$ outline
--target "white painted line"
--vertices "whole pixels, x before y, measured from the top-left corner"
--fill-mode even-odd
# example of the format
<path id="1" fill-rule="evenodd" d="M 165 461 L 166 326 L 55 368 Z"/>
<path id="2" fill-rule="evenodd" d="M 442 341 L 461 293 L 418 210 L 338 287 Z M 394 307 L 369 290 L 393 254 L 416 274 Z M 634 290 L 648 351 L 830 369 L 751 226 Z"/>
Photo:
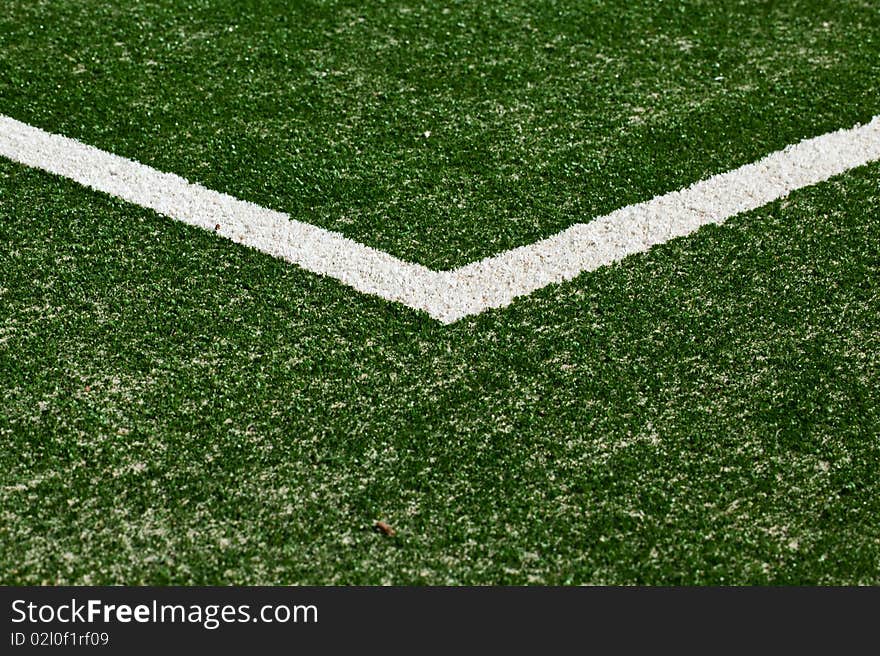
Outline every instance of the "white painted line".
<path id="1" fill-rule="evenodd" d="M 287 214 L 271 210 L 189 182 L 177 175 L 158 171 L 150 167 L 62 136 L 48 133 L 0 114 L 0 154 L 14 161 L 68 178 L 80 184 L 155 211 L 160 214 L 216 233 L 233 241 L 296 264 L 312 272 L 333 277 L 360 291 L 431 313 L 431 300 L 437 297 L 438 274 L 420 265 L 402 261 L 386 253 L 366 246 L 333 232 L 291 219 Z"/>
<path id="2" fill-rule="evenodd" d="M 0 114 L 0 154 L 21 164 L 48 171 L 194 226 L 202 228 L 325 276 L 332 276 L 355 289 L 423 311 L 445 324 L 494 308 L 505 307 L 515 299 L 550 284 L 564 281 L 678 237 L 688 235 L 707 223 L 719 224 L 739 213 L 755 209 L 789 194 L 880 158 L 880 115 L 869 123 L 803 141 L 747 165 L 638 204 L 628 206 L 586 223 L 575 225 L 547 239 L 499 254 L 450 271 L 433 271 L 421 265 L 409 263 L 335 233 L 293 219 L 286 214 L 255 205 L 59 135 L 51 134 Z"/>

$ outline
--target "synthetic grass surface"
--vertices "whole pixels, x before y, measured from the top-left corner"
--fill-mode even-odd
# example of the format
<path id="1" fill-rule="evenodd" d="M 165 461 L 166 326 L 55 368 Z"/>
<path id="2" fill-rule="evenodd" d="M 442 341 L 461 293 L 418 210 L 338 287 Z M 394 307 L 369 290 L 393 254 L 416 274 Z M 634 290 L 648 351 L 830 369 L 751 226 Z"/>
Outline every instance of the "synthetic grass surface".
<path id="1" fill-rule="evenodd" d="M 398 256 L 436 268 L 454 267 L 552 234 L 571 225 L 744 164 L 795 141 L 868 120 L 877 113 L 880 70 L 880 13 L 873 2 L 802 0 L 787 2 L 528 1 L 423 3 L 164 0 L 160 2 L 132 2 L 7 0 L 0 16 L 0 110 L 15 118 L 89 143 L 344 234 Z"/>
<path id="2" fill-rule="evenodd" d="M 447 327 L 195 230 L 6 161 L 0 164 L 0 246 L 4 272 L 0 301 L 1 568 L 3 583 L 880 583 L 880 478 L 878 250 L 880 165 L 864 168 L 766 207 L 520 301 L 512 307 Z M 396 527 L 395 539 L 370 530 L 378 518 Z"/>
<path id="3" fill-rule="evenodd" d="M 880 164 L 873 164 L 688 237 L 450 327 L 141 209 L 0 158 L 0 583 L 880 583 Z M 0 112 L 265 205 L 433 267 L 460 265 L 755 159 L 796 140 L 866 120 L 879 112 L 880 18 L 873 3 L 454 2 L 441 5 L 403 3 L 161 2 L 9 2 L 0 11 Z M 379 518 L 396 529 L 393 539 L 371 530 Z"/>

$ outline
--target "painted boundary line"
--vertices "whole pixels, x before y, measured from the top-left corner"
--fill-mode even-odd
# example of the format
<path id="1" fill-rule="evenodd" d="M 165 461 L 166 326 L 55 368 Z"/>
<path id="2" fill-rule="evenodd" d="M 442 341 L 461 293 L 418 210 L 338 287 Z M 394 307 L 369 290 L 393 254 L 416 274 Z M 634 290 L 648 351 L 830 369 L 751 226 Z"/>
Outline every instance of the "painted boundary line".
<path id="1" fill-rule="evenodd" d="M 325 229 L 292 219 L 289 215 L 204 188 L 185 179 L 0 115 L 0 155 L 22 164 L 47 171 L 191 225 L 197 226 L 297 265 L 312 272 L 333 277 L 356 290 L 424 311 L 445 325 L 492 308 L 506 307 L 516 298 L 614 262 L 694 231 L 706 224 L 718 223 L 864 164 L 880 159 L 880 116 L 865 124 L 804 140 L 747 165 L 638 204 L 631 205 L 585 223 L 575 225 L 551 237 L 448 271 L 433 271 L 421 265 L 409 263 Z"/>

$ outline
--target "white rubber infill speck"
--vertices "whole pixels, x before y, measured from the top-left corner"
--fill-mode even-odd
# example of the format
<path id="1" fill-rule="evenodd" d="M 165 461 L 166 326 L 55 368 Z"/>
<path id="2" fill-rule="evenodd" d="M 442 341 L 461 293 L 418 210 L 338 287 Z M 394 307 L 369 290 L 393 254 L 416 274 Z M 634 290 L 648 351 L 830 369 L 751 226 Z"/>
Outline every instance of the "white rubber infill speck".
<path id="1" fill-rule="evenodd" d="M 291 218 L 287 215 L 190 183 L 185 179 L 0 115 L 0 155 L 25 165 L 45 170 L 191 225 L 197 226 L 319 274 L 330 276 L 359 291 L 424 311 L 445 325 L 492 308 L 506 307 L 514 300 L 553 283 L 562 282 L 670 240 L 690 234 L 705 224 L 718 224 L 735 215 L 755 209 L 791 193 L 880 158 L 880 115 L 868 123 L 802 141 L 752 163 L 694 184 L 571 227 L 551 237 L 448 271 L 436 271 L 399 259 L 335 233 Z"/>

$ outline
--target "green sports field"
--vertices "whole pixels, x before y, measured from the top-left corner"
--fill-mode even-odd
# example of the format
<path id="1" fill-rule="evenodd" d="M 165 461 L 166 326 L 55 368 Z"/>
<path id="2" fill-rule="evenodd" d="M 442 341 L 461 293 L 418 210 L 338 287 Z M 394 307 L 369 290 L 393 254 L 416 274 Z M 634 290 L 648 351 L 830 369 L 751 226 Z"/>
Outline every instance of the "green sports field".
<path id="1" fill-rule="evenodd" d="M 124 201 L 0 156 L 0 584 L 880 584 L 880 161 L 862 166 L 744 214 L 450 325 Z M 133 2 L 4 0 L 0 15 L 0 114 L 126 157 L 436 270 L 458 267 L 749 163 L 798 141 L 869 121 L 880 112 L 880 10 L 874 0 L 773 2 L 606 0 L 391 2 L 180 0 Z M 394 536 L 374 529 L 380 520 L 394 528 Z"/>

